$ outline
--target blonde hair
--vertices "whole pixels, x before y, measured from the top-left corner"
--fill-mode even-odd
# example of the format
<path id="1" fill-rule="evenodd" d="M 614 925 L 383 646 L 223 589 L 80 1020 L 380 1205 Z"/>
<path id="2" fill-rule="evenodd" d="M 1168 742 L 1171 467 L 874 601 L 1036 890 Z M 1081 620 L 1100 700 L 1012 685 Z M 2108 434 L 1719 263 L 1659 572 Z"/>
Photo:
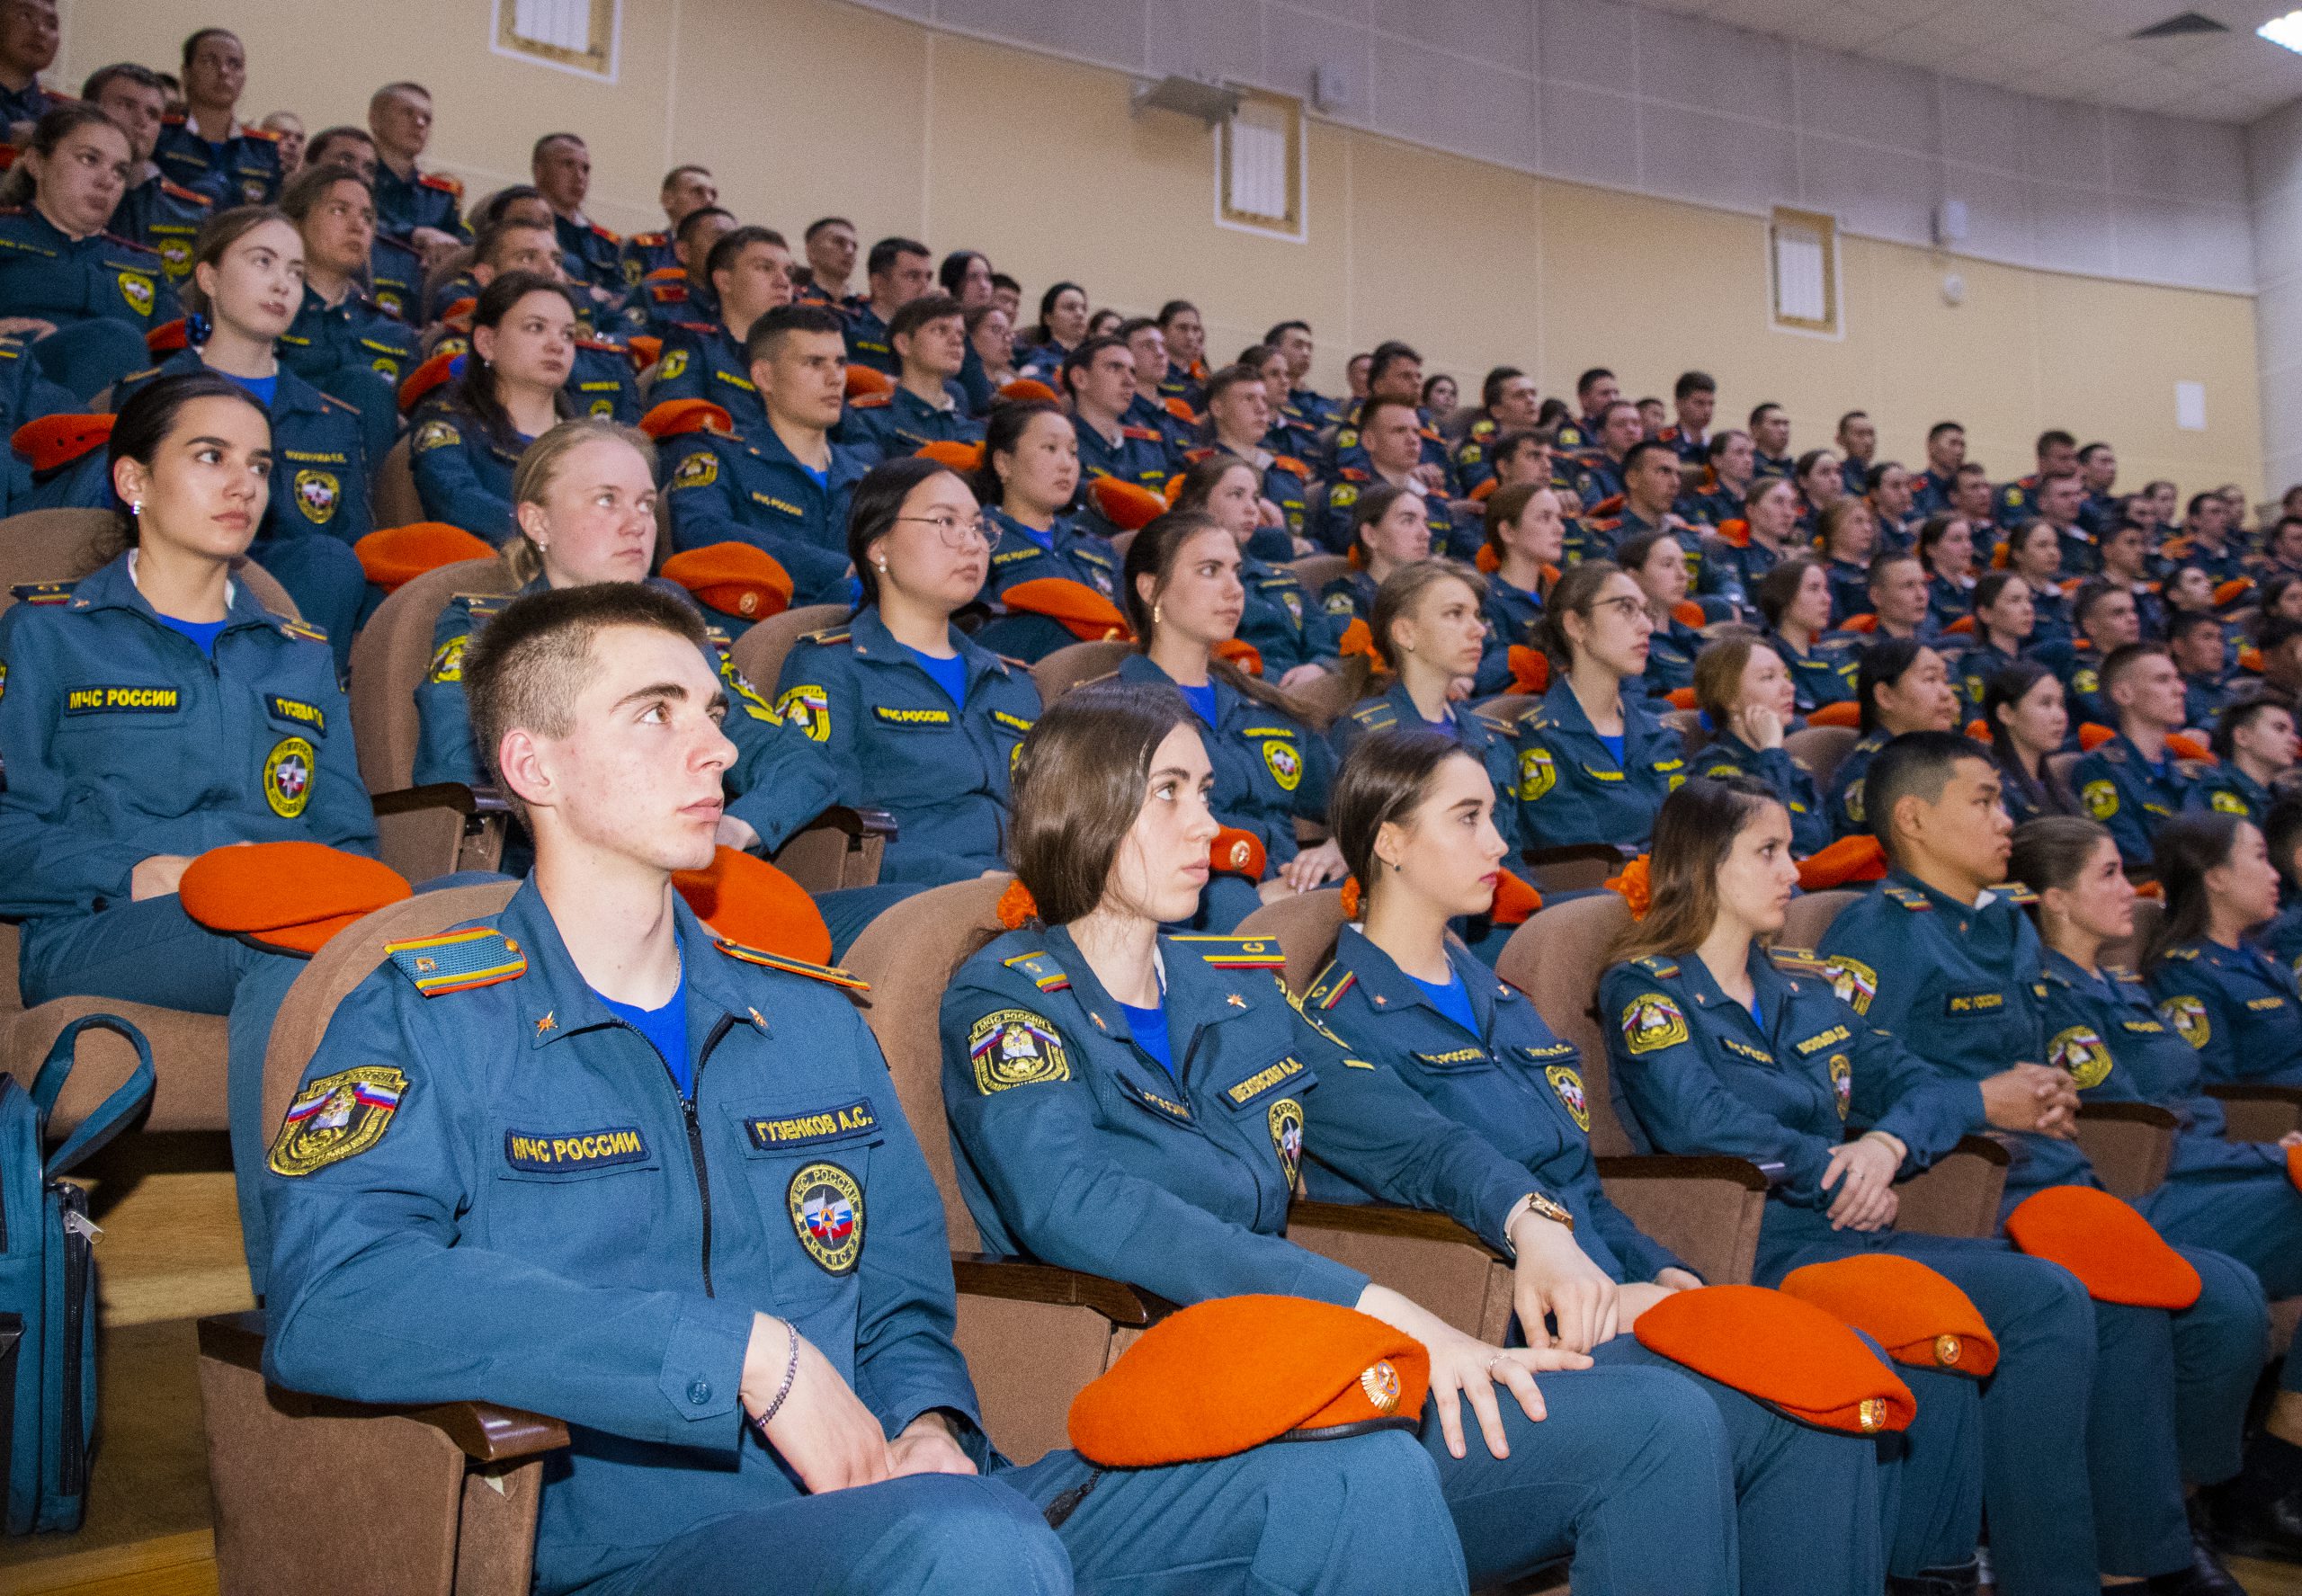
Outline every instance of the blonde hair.
<path id="1" fill-rule="evenodd" d="M 536 439 L 522 453 L 513 475 L 512 495 L 514 505 L 527 504 L 544 504 L 568 458 L 578 449 L 593 441 L 619 441 L 633 448 L 646 461 L 652 477 L 656 468 L 656 451 L 652 440 L 643 432 L 604 417 L 584 416 L 558 423 Z M 541 556 L 523 527 L 516 539 L 504 546 L 502 557 L 513 576 L 522 587 L 542 572 Z"/>

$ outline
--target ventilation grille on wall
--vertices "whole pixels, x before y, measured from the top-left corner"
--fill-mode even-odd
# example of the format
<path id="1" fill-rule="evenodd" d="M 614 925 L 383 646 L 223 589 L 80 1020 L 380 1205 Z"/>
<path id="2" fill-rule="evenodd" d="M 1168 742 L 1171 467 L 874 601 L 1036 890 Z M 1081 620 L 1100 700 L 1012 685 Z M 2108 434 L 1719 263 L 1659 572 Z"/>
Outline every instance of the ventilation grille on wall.
<path id="1" fill-rule="evenodd" d="M 1237 109 L 1219 125 L 1217 141 L 1216 220 L 1219 225 L 1280 236 L 1301 243 L 1307 236 L 1305 219 L 1305 157 L 1304 119 L 1301 101 L 1293 97 L 1242 90 Z"/>
<path id="2" fill-rule="evenodd" d="M 614 80 L 616 47 L 620 28 L 620 0 L 495 0 L 495 25 L 493 47 L 498 53 L 516 56 L 585 75 Z"/>
<path id="3" fill-rule="evenodd" d="M 1778 207 L 1772 212 L 1768 233 L 1769 242 L 1771 325 L 1781 329 L 1834 337 L 1842 334 L 1834 218 L 1823 214 Z"/>

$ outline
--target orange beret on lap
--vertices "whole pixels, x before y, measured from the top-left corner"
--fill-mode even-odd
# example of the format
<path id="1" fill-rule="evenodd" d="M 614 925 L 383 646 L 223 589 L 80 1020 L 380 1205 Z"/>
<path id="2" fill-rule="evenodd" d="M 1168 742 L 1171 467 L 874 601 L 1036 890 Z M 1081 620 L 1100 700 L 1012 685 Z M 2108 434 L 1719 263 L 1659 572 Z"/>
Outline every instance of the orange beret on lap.
<path id="1" fill-rule="evenodd" d="M 1925 1369 L 1948 1368 L 1979 1378 L 1989 1375 L 1998 1364 L 1999 1349 L 1980 1311 L 1954 1282 L 1919 1262 L 1887 1253 L 1869 1253 L 1792 1271 L 1780 1283 L 1780 1291 L 1818 1306 L 1878 1342 L 1896 1361 Z"/>
<path id="2" fill-rule="evenodd" d="M 718 935 L 746 947 L 812 964 L 829 964 L 832 950 L 831 935 L 818 908 L 795 880 L 771 863 L 725 845 L 717 848 L 711 864 L 701 870 L 674 872 L 672 882 L 692 912 Z"/>
<path id="3" fill-rule="evenodd" d="M 2092 1298 L 2111 1303 L 2178 1310 L 2196 1303 L 2203 1286 L 2194 1267 L 2163 1239 L 2139 1211 L 2110 1194 L 2089 1188 L 2057 1186 L 2039 1191 L 2020 1204 L 2005 1220 L 2007 1235 L 2021 1252 L 2061 1265 L 2077 1277 Z"/>
<path id="4" fill-rule="evenodd" d="M 317 952 L 334 934 L 370 912 L 413 896 L 408 881 L 379 860 L 311 842 L 286 841 L 218 847 L 201 854 L 185 869 L 179 886 L 179 903 L 190 919 L 215 932 L 240 937 L 272 950 L 307 954 Z"/>
<path id="5" fill-rule="evenodd" d="M 1060 397 L 1053 388 L 1034 379 L 1019 378 L 1002 386 L 997 391 L 999 397 L 1011 402 L 1038 401 L 1042 402 L 1060 402 Z"/>
<path id="6" fill-rule="evenodd" d="M 1267 864 L 1266 850 L 1260 837 L 1245 830 L 1226 826 L 1219 829 L 1209 846 L 1209 869 L 1215 872 L 1239 875 L 1251 881 L 1261 881 Z"/>
<path id="7" fill-rule="evenodd" d="M 845 396 L 850 399 L 893 394 L 895 388 L 894 379 L 871 367 L 852 363 L 846 367 L 844 384 Z"/>
<path id="8" fill-rule="evenodd" d="M 421 522 L 370 532 L 354 543 L 354 551 L 369 582 L 388 593 L 428 571 L 457 562 L 495 557 L 496 550 L 484 540 L 459 527 L 438 522 Z"/>
<path id="9" fill-rule="evenodd" d="M 985 447 L 979 442 L 964 442 L 954 441 L 933 441 L 921 446 L 915 453 L 919 457 L 932 459 L 959 472 L 971 474 L 982 468 Z"/>
<path id="10" fill-rule="evenodd" d="M 707 431 L 733 435 L 733 419 L 726 409 L 705 399 L 666 399 L 655 404 L 641 419 L 639 430 L 656 441 L 697 431 Z"/>
<path id="11" fill-rule="evenodd" d="M 1166 512 L 1167 503 L 1160 495 L 1141 486 L 1110 477 L 1099 477 L 1090 484 L 1090 494 L 1102 515 L 1122 531 L 1136 531 Z"/>
<path id="12" fill-rule="evenodd" d="M 2290 1183 L 2302 1190 L 2302 1145 L 2286 1148 L 2286 1169 Z"/>
<path id="13" fill-rule="evenodd" d="M 674 554 L 663 564 L 662 575 L 687 589 L 706 607 L 752 622 L 779 614 L 788 608 L 793 593 L 793 582 L 779 561 L 754 545 L 725 540 Z"/>
<path id="14" fill-rule="evenodd" d="M 1000 594 L 1000 601 L 1009 611 L 1042 615 L 1057 621 L 1083 641 L 1098 641 L 1129 638 L 1132 635 L 1124 616 L 1110 600 L 1084 584 L 1066 578 L 1039 578 L 1014 584 Z"/>
<path id="15" fill-rule="evenodd" d="M 1273 1440 L 1310 1440 L 1387 1428 L 1416 1429 L 1428 1388 L 1429 1355 L 1422 1344 L 1404 1333 L 1355 1310 L 1313 1300 L 1272 1296 L 1215 1298 L 1184 1308 L 1149 1328 L 1104 1374 L 1081 1390 L 1068 1412 L 1071 1444 L 1090 1461 L 1106 1467 L 1147 1467 L 1231 1456 Z"/>
<path id="16" fill-rule="evenodd" d="M 1905 1429 L 1915 1413 L 1915 1399 L 1906 1386 L 1842 1321 L 1822 1309 L 1777 1290 L 1731 1285 L 1689 1289 L 1668 1296 L 1638 1316 L 1633 1333 L 1650 1351 L 1759 1400 L 1788 1417 L 1814 1427 L 1864 1435 Z"/>

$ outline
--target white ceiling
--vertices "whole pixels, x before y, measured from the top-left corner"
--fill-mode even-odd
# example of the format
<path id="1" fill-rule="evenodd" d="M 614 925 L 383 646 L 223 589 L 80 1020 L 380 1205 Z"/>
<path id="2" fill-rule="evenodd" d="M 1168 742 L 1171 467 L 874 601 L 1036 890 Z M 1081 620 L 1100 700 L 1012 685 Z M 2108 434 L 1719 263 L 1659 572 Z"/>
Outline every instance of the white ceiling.
<path id="1" fill-rule="evenodd" d="M 2258 24 L 2302 4 L 2302 0 L 1638 0 L 1641 4 L 1769 34 L 2046 96 L 2244 123 L 2302 95 L 2302 57 L 2253 35 Z M 2227 24 L 2231 31 L 2135 41 L 2133 32 L 2190 10 Z"/>

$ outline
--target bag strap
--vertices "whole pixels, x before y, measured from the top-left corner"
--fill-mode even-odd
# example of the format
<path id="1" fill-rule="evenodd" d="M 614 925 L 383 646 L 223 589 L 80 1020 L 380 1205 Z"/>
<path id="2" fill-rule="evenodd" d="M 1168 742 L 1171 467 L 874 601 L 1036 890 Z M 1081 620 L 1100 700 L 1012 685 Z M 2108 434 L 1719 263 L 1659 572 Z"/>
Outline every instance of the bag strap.
<path id="1" fill-rule="evenodd" d="M 110 1030 L 128 1040 L 136 1049 L 138 1060 L 129 1077 L 93 1111 L 45 1164 L 45 1174 L 51 1179 L 67 1172 L 113 1139 L 152 1100 L 156 1082 L 151 1049 L 140 1030 L 129 1021 L 114 1015 L 95 1012 L 73 1021 L 60 1031 L 34 1079 L 31 1094 L 43 1130 L 74 1065 L 78 1036 L 91 1028 Z"/>

